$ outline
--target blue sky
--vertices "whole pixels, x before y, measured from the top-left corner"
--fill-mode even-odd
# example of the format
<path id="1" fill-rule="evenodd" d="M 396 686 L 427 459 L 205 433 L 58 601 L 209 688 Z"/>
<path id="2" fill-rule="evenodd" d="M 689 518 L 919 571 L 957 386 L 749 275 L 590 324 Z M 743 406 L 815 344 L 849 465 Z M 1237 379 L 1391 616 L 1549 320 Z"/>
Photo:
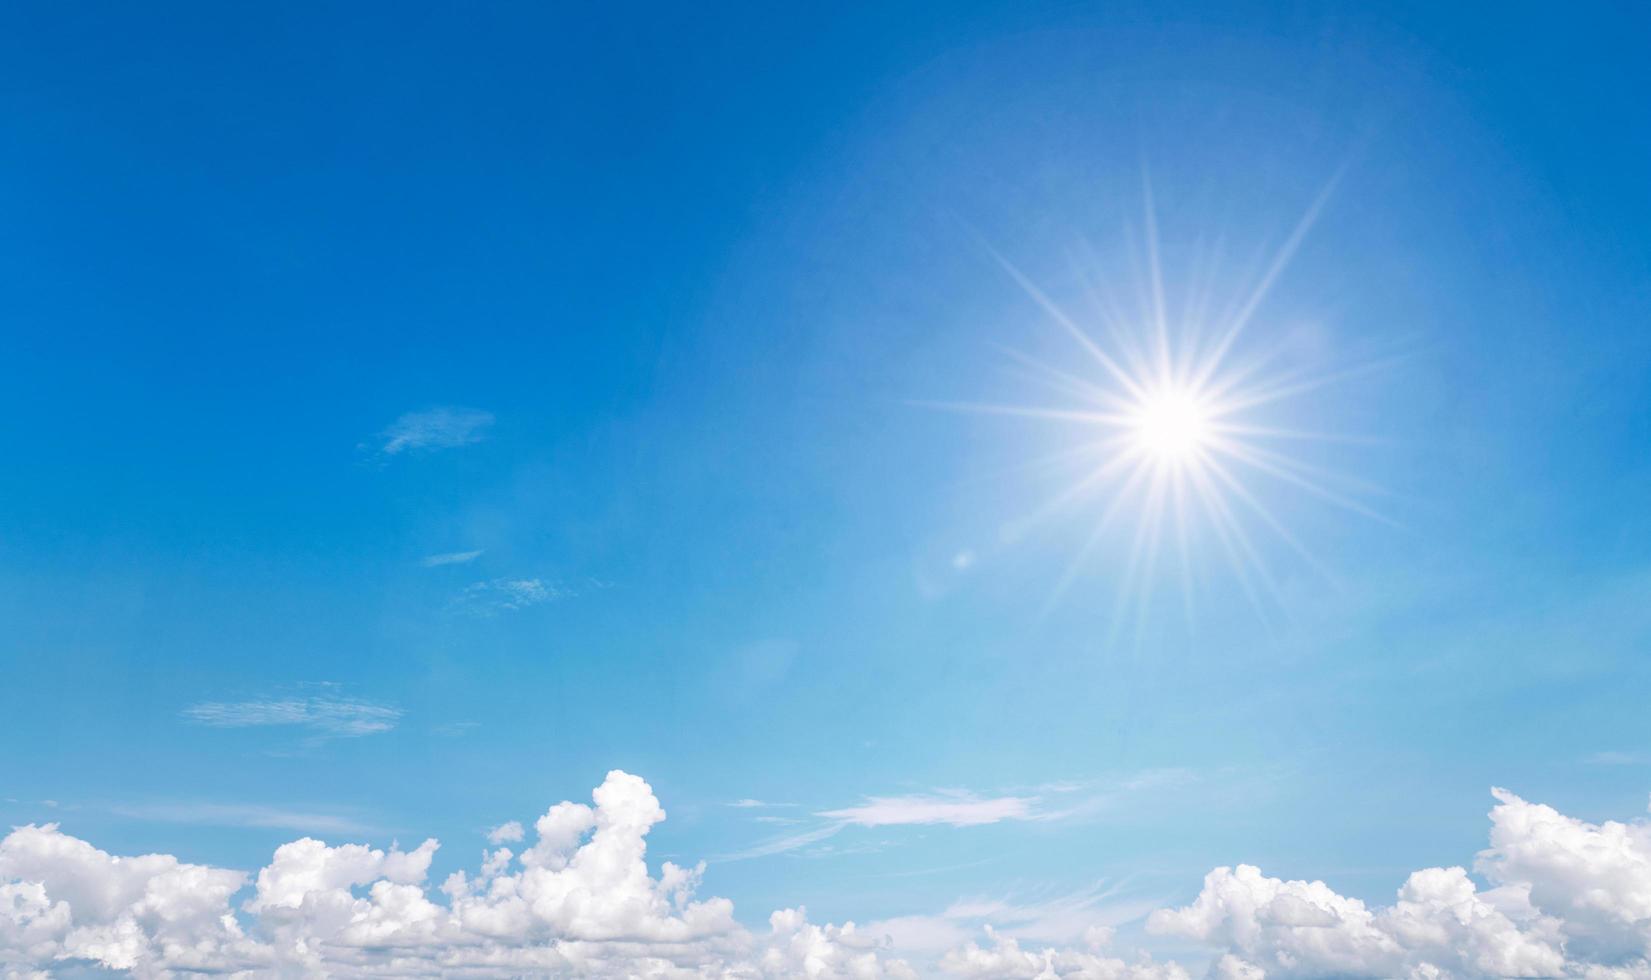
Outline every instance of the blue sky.
<path id="1" fill-rule="evenodd" d="M 1651 198 L 1645 14 L 1618 8 L 1027 3 L 722 8 L 376 5 L 12 7 L 3 15 L 0 438 L 0 823 L 50 822 L 105 849 L 253 870 L 292 838 L 443 843 L 432 879 L 473 864 L 488 829 L 585 796 L 613 768 L 644 776 L 670 816 L 650 836 L 649 860 L 707 861 L 702 892 L 730 898 L 744 923 L 800 902 L 824 922 L 933 914 L 966 896 L 1033 903 L 1106 889 L 1107 925 L 1193 899 L 1208 868 L 1242 862 L 1382 903 L 1413 868 L 1472 862 L 1496 785 L 1589 822 L 1641 816 L 1651 784 L 1647 646 L 1651 641 Z M 1222 303 L 1243 295 L 1321 193 L 1324 205 L 1242 336 L 1241 350 L 1332 381 L 1270 408 L 1267 420 L 1358 439 L 1287 447 L 1347 481 L 1378 521 L 1274 479 L 1248 480 L 1320 566 L 1253 521 L 1257 570 L 1277 585 L 1257 610 L 1207 534 L 1186 562 L 1198 583 L 1185 606 L 1168 570 L 1120 612 L 1125 547 L 1080 548 L 1107 496 L 1022 525 L 1059 486 L 1021 464 L 1072 443 L 1071 425 L 934 408 L 936 402 L 1049 403 L 1006 349 L 1094 378 L 1094 366 L 1003 264 L 1084 319 L 1086 279 L 1139 287 L 1148 183 L 1172 306 L 1206 280 Z"/>

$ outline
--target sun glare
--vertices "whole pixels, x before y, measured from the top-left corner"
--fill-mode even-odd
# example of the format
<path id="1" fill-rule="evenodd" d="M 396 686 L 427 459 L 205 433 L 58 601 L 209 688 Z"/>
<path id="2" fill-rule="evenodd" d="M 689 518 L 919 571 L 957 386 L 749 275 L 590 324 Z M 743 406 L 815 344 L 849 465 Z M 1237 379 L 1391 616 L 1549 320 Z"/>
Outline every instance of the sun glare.
<path id="1" fill-rule="evenodd" d="M 1132 415 L 1132 433 L 1138 449 L 1158 461 L 1170 464 L 1182 464 L 1196 458 L 1206 446 L 1211 434 L 1210 406 L 1194 389 L 1169 388 L 1150 395 L 1139 403 Z"/>
<path id="2" fill-rule="evenodd" d="M 1048 471 L 1060 490 L 1043 507 L 1008 524 L 1013 539 L 1039 524 L 1091 503 L 1091 526 L 1050 600 L 1053 604 L 1074 581 L 1087 555 L 1109 537 L 1128 542 L 1124 560 L 1107 562 L 1118 574 L 1120 604 L 1131 593 L 1140 601 L 1166 568 L 1174 573 L 1189 596 L 1198 548 L 1212 547 L 1227 561 L 1263 620 L 1283 604 L 1270 568 L 1277 563 L 1253 533 L 1259 526 L 1320 574 L 1327 574 L 1260 490 L 1264 481 L 1391 524 L 1357 499 L 1371 488 L 1314 465 L 1289 448 L 1305 441 L 1348 441 L 1343 434 L 1308 431 L 1280 423 L 1279 404 L 1371 366 L 1343 368 L 1316 375 L 1277 367 L 1278 362 L 1252 351 L 1239 355 L 1239 337 L 1249 327 L 1329 194 L 1327 187 L 1268 263 L 1261 266 L 1259 279 L 1238 285 L 1224 311 L 1212 307 L 1213 266 L 1179 291 L 1166 287 L 1149 196 L 1143 241 L 1147 250 L 1128 264 L 1145 275 L 1132 284 L 1141 306 L 1125 313 L 1105 283 L 1091 277 L 1083 294 L 1095 302 L 1088 314 L 1073 315 L 1000 255 L 1002 266 L 1075 345 L 1073 363 L 1051 364 L 1010 351 L 1033 380 L 1061 399 L 1046 405 L 947 403 L 940 407 L 1040 419 L 1074 429 L 1071 445 L 1023 468 Z"/>

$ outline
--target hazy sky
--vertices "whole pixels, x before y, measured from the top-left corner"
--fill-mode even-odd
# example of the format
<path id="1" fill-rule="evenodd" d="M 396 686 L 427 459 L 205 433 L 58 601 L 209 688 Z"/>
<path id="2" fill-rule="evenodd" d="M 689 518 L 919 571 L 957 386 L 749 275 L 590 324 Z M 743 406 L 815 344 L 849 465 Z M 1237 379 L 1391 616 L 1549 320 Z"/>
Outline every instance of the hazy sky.
<path id="1" fill-rule="evenodd" d="M 1017 928 L 1024 945 L 1078 949 L 1115 925 L 1110 954 L 1132 963 L 1142 949 L 1196 973 L 1231 954 L 1282 977 L 1286 945 L 1243 947 L 1147 912 L 1190 905 L 1217 866 L 1250 864 L 1279 879 L 1320 879 L 1341 896 L 1390 907 L 1416 869 L 1463 866 L 1483 894 L 1536 885 L 1509 913 L 1527 971 L 1580 962 L 1645 965 L 1651 907 L 1622 910 L 1609 932 L 1491 832 L 1545 803 L 1565 828 L 1628 820 L 1623 858 L 1651 895 L 1651 18 L 1596 4 L 16 5 L 0 14 L 0 824 L 254 874 L 281 844 L 440 840 L 425 876 L 381 868 L 342 881 L 342 902 L 373 903 L 378 879 L 428 884 L 534 842 L 534 821 L 559 800 L 586 801 L 611 769 L 644 778 L 667 815 L 646 837 L 648 873 L 706 862 L 695 900 L 733 901 L 732 919 L 671 936 L 767 934 L 769 912 L 804 905 L 814 924 L 853 921 L 919 973 L 973 968 L 952 947 Z M 1093 419 L 950 410 L 963 404 L 1072 410 L 1124 386 L 1052 310 L 1109 354 L 1151 336 L 1155 263 L 1175 356 L 1192 357 L 1245 311 L 1225 365 L 1290 396 L 1254 407 L 1255 446 L 1205 506 L 1165 515 L 1092 475 L 1109 452 Z M 32 947 L 0 906 L 0 967 L 184 968 L 76 948 L 66 920 Z M 1405 948 L 1386 959 L 1299 959 L 1298 976 L 1429 963 L 1466 977 L 1491 971 Z M 281 942 L 263 890 L 224 878 L 249 941 Z M 551 916 L 530 942 L 653 940 L 670 932 L 585 929 Z M 613 825 L 648 828 L 646 793 L 615 777 Z M 0 844 L 0 882 L 57 881 Z M 1033 977 L 982 954 L 974 974 Z M 708 972 L 707 959 L 659 952 L 675 968 Z M 373 942 L 337 938 L 365 970 Z"/>

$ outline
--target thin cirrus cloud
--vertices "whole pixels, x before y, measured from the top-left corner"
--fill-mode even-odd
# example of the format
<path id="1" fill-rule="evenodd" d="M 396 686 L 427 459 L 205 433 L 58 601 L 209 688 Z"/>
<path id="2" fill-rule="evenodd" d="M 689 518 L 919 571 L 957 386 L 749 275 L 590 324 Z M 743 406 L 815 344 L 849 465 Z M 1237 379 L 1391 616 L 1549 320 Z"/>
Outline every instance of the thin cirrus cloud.
<path id="1" fill-rule="evenodd" d="M 959 793 L 889 797 L 871 797 L 859 806 L 819 812 L 816 816 L 864 827 L 944 824 L 957 827 L 986 825 L 1006 820 L 1040 820 L 1039 798 L 1016 796 L 981 798 L 968 793 Z"/>
<path id="2" fill-rule="evenodd" d="M 371 834 L 376 829 L 352 818 L 333 814 L 259 805 L 225 804 L 180 802 L 117 806 L 112 811 L 118 815 L 153 822 L 276 829 L 307 833 L 346 834 Z"/>
<path id="3" fill-rule="evenodd" d="M 395 728 L 404 712 L 397 706 L 358 699 L 333 696 L 266 698 L 231 702 L 221 701 L 201 702 L 182 709 L 181 716 L 189 722 L 215 728 L 242 728 L 275 727 L 301 731 L 308 736 L 307 741 L 313 744 L 340 738 L 355 738 L 387 732 Z"/>
<path id="4" fill-rule="evenodd" d="M 850 827 L 874 828 L 902 826 L 947 825 L 954 827 L 982 826 L 1009 820 L 1040 820 L 1053 818 L 1040 809 L 1041 798 L 1026 796 L 980 797 L 963 790 L 893 797 L 868 797 L 860 805 L 816 812 L 812 815 L 827 822 L 816 826 L 764 840 L 744 849 L 717 856 L 720 861 L 737 861 L 770 856 L 797 850 L 825 841 Z M 755 800 L 740 800 L 728 805 L 743 808 L 767 805 Z M 771 819 L 767 823 L 794 823 L 800 821 Z"/>
<path id="5" fill-rule="evenodd" d="M 715 860 L 726 863 L 766 857 L 797 850 L 823 841 L 834 836 L 843 830 L 848 824 L 839 822 L 816 827 L 810 829 L 765 840 L 738 851 L 717 855 Z"/>
<path id="6" fill-rule="evenodd" d="M 380 436 L 379 453 L 384 456 L 393 456 L 410 452 L 431 451 L 461 447 L 481 441 L 495 417 L 489 412 L 471 408 L 443 406 L 404 414 L 396 419 Z"/>
<path id="7" fill-rule="evenodd" d="M 471 584 L 454 597 L 451 605 L 453 609 L 481 616 L 489 616 L 571 598 L 576 592 L 559 584 L 538 578 L 497 578 Z"/>
<path id="8" fill-rule="evenodd" d="M 1025 901 L 1010 896 L 1000 897 L 975 896 L 961 897 L 938 913 L 909 915 L 872 922 L 867 930 L 886 937 L 901 951 L 940 954 L 963 946 L 989 928 L 992 935 L 1021 941 L 1092 946 L 1110 945 L 1117 925 L 1142 919 L 1165 904 L 1161 898 L 1128 894 L 1122 884 L 1103 881 L 1071 893 Z"/>
<path id="9" fill-rule="evenodd" d="M 1585 758 L 1584 762 L 1591 765 L 1602 766 L 1638 766 L 1651 765 L 1651 753 L 1628 752 L 1616 750 L 1608 750 L 1595 753 Z"/>
<path id="10" fill-rule="evenodd" d="M 485 552 L 481 549 L 475 550 L 433 554 L 422 558 L 419 562 L 421 566 L 428 568 L 459 564 L 467 564 L 478 558 Z"/>
<path id="11" fill-rule="evenodd" d="M 984 826 L 1010 821 L 1053 822 L 1094 818 L 1115 804 L 1122 797 L 1138 793 L 1186 786 L 1196 781 L 1194 774 L 1176 768 L 1144 771 L 1101 780 L 1047 782 L 1037 786 L 986 797 L 964 789 L 945 789 L 895 796 L 868 796 L 856 805 L 812 812 L 811 817 L 825 822 L 766 839 L 735 852 L 717 856 L 720 861 L 738 861 L 811 848 L 849 828 L 880 828 L 938 826 L 961 828 Z M 801 825 L 805 820 L 776 816 L 757 816 L 752 819 L 768 824 Z M 726 805 L 747 810 L 775 806 L 756 799 L 741 799 Z M 807 853 L 823 855 L 825 849 L 813 848 Z"/>

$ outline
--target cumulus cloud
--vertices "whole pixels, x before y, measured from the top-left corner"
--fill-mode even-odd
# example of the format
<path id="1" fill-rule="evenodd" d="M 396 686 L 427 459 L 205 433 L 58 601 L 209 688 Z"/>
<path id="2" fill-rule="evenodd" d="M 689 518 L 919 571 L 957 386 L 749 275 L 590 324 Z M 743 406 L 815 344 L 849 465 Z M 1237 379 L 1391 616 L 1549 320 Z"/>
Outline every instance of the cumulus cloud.
<path id="1" fill-rule="evenodd" d="M 391 456 L 411 451 L 426 451 L 460 447 L 480 441 L 495 417 L 489 412 L 464 407 L 437 407 L 431 409 L 403 414 L 382 433 L 379 451 L 382 455 Z"/>
<path id="2" fill-rule="evenodd" d="M 703 869 L 664 862 L 654 876 L 645 861 L 645 837 L 666 815 L 649 786 L 638 777 L 614 770 L 592 794 L 592 804 L 560 802 L 537 819 L 531 847 L 487 851 L 477 873 L 454 872 L 433 896 L 425 880 L 439 843 L 431 838 L 412 850 L 349 844 L 335 846 L 307 837 L 282 845 L 256 875 L 184 863 L 171 856 L 114 857 L 52 825 L 17 827 L 0 842 L 0 975 L 25 975 L 90 964 L 147 978 L 201 972 L 239 972 L 250 975 L 424 976 L 578 975 L 595 977 L 906 978 L 915 974 L 853 926 L 812 925 L 800 908 L 775 912 L 766 933 L 752 933 L 736 923 L 729 900 L 695 896 Z M 526 828 L 505 824 L 495 841 L 523 841 Z M 251 883 L 250 896 L 233 901 Z"/>
<path id="3" fill-rule="evenodd" d="M 984 930 L 990 945 L 982 946 L 972 941 L 945 954 L 938 965 L 948 975 L 976 980 L 1190 980 L 1188 972 L 1176 963 L 1158 964 L 1145 956 L 1133 963 L 1104 954 L 1104 948 L 1111 940 L 1110 930 L 1096 929 L 1082 948 L 1055 948 L 1027 949 L 1015 940 L 987 926 Z"/>
<path id="4" fill-rule="evenodd" d="M 840 927 L 831 925 L 820 926 L 808 923 L 805 908 L 775 911 L 770 918 L 771 934 L 759 963 L 762 976 L 777 977 L 838 978 L 907 980 L 917 975 L 905 961 L 887 959 L 878 955 L 887 942 L 858 930 L 852 922 Z"/>
<path id="5" fill-rule="evenodd" d="M 1571 951 L 1609 964 L 1633 960 L 1643 965 L 1651 947 L 1651 826 L 1642 820 L 1631 823 L 1609 821 L 1596 825 L 1569 817 L 1545 805 L 1532 804 L 1503 789 L 1495 789 L 1498 804 L 1492 811 L 1491 847 L 1479 855 L 1476 868 L 1489 879 L 1521 889 L 1531 906 L 1556 919 Z"/>
<path id="6" fill-rule="evenodd" d="M 160 969 L 181 970 L 215 968 L 244 969 L 263 961 L 258 945 L 247 940 L 229 909 L 230 897 L 246 883 L 244 873 L 185 863 L 167 854 L 119 858 L 60 832 L 55 824 L 16 828 L 0 842 L 0 969 L 18 972 L 51 969 L 64 961 L 83 961 L 140 975 L 155 975 Z"/>
<path id="7" fill-rule="evenodd" d="M 509 821 L 490 830 L 487 835 L 489 842 L 495 845 L 518 842 L 522 841 L 526 834 L 520 821 Z"/>
<path id="8" fill-rule="evenodd" d="M 1153 913 L 1148 930 L 1195 939 L 1221 950 L 1215 974 L 1224 977 L 1556 977 L 1623 978 L 1651 976 L 1651 827 L 1642 822 L 1589 824 L 1497 788 L 1489 849 L 1479 855 L 1475 867 L 1493 887 L 1480 891 L 1462 867 L 1424 869 L 1409 875 L 1392 906 L 1374 909 L 1340 895 L 1321 882 L 1280 881 L 1248 865 L 1211 871 L 1195 901 L 1187 907 Z"/>
<path id="9" fill-rule="evenodd" d="M 616 770 L 592 793 L 591 803 L 559 802 L 527 826 L 501 825 L 475 873 L 455 872 L 434 890 L 426 879 L 439 844 L 431 839 L 410 850 L 300 839 L 277 848 L 270 863 L 254 874 L 187 863 L 169 855 L 113 856 L 48 824 L 18 827 L 0 841 L 0 976 L 39 976 L 91 966 L 149 978 L 221 971 L 245 975 L 698 977 L 898 980 L 934 974 L 977 980 L 1187 980 L 1186 968 L 1133 951 L 1116 951 L 1109 919 L 1120 911 L 1099 891 L 1033 907 L 981 900 L 960 901 L 943 915 L 856 925 L 812 924 L 801 907 L 773 912 L 764 931 L 740 926 L 727 899 L 697 896 L 703 866 L 647 865 L 646 837 L 666 814 L 644 780 Z M 1489 846 L 1474 863 L 1484 888 L 1462 867 L 1426 868 L 1409 875 L 1391 905 L 1371 907 L 1317 882 L 1279 880 L 1249 866 L 1214 869 L 1191 904 L 1151 913 L 1147 931 L 1205 945 L 1215 980 L 1324 977 L 1410 978 L 1549 977 L 1614 980 L 1651 977 L 1651 826 L 1644 822 L 1590 824 L 1497 789 Z M 941 928 L 925 940 L 920 927 Z"/>
<path id="10" fill-rule="evenodd" d="M 232 728 L 282 726 L 306 730 L 312 743 L 335 738 L 351 738 L 383 733 L 393 729 L 404 713 L 401 709 L 392 705 L 357 699 L 332 696 L 266 698 L 232 702 L 214 701 L 198 703 L 185 708 L 181 714 L 186 720 L 211 727 Z"/>

